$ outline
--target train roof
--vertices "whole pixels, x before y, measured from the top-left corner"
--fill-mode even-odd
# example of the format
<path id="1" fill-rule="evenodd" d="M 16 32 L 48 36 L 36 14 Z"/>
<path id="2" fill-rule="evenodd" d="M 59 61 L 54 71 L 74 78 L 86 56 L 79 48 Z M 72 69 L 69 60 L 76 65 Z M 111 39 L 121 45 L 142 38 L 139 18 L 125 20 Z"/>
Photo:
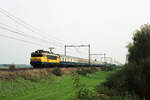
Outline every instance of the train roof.
<path id="1" fill-rule="evenodd" d="M 68 57 L 69 58 L 80 59 L 89 60 L 87 59 L 78 57 L 72 56 L 66 56 L 61 54 L 57 54 L 61 57 L 67 58 Z"/>
<path id="2" fill-rule="evenodd" d="M 80 59 L 89 60 L 84 58 L 72 56 L 66 56 L 62 54 L 56 54 L 52 52 L 42 50 L 38 50 L 32 53 L 40 53 L 48 55 L 53 55 L 62 57 L 67 58 Z M 95 60 L 90 60 L 93 61 Z M 100 61 L 95 61 L 98 62 Z"/>
<path id="3" fill-rule="evenodd" d="M 49 55 L 53 55 L 60 56 L 52 52 L 42 50 L 38 50 L 34 52 L 31 53 L 36 53 Z"/>
<path id="4" fill-rule="evenodd" d="M 42 50 L 38 50 L 32 53 L 38 53 L 47 54 L 51 54 L 55 55 L 66 58 L 67 57 L 72 58 L 85 59 L 85 58 L 76 57 L 72 56 L 66 56 L 62 54 L 56 54 L 52 52 Z"/>

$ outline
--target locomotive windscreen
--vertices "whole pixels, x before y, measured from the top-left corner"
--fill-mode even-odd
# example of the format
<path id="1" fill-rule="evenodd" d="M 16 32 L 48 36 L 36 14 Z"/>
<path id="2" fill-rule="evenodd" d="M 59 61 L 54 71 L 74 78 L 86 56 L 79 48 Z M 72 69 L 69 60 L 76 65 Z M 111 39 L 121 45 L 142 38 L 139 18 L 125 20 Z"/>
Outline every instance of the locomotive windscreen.
<path id="1" fill-rule="evenodd" d="M 48 55 L 47 58 L 48 59 L 57 60 L 57 56 L 52 56 Z"/>
<path id="2" fill-rule="evenodd" d="M 43 55 L 39 53 L 33 53 L 32 52 L 31 57 L 43 57 Z"/>

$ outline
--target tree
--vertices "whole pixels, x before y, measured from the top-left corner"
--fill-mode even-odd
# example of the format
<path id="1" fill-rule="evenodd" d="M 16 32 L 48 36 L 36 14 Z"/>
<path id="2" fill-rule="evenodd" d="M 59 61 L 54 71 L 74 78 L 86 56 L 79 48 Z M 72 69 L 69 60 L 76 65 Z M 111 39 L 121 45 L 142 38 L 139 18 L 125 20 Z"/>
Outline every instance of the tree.
<path id="1" fill-rule="evenodd" d="M 129 52 L 128 56 L 128 60 L 129 62 L 133 62 L 140 63 L 142 59 L 143 60 L 146 60 L 144 59 L 150 58 L 150 25 L 148 24 L 144 24 L 146 25 L 142 25 L 140 29 L 135 31 L 133 38 L 132 38 L 133 40 L 134 41 L 127 46 L 128 48 L 128 52 Z"/>
<path id="2" fill-rule="evenodd" d="M 110 76 L 104 84 L 104 86 L 106 86 L 111 89 L 113 88 L 114 89 L 118 91 L 120 92 L 118 93 L 123 93 L 127 91 L 128 93 L 132 94 L 134 93 L 143 100 L 143 98 L 145 98 L 144 100 L 150 100 L 150 77 L 149 79 L 150 73 L 150 25 L 148 24 L 144 24 L 146 25 L 141 26 L 141 28 L 135 32 L 132 39 L 133 39 L 133 42 L 129 43 L 127 47 L 128 49 L 128 62 L 123 69 L 114 74 Z"/>

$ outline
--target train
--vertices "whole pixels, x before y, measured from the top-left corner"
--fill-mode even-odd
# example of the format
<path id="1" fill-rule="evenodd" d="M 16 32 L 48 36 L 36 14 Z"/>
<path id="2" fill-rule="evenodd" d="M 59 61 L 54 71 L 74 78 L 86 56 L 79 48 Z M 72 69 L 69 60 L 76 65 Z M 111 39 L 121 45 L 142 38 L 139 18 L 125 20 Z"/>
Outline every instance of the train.
<path id="1" fill-rule="evenodd" d="M 55 66 L 60 67 L 76 67 L 78 66 L 82 67 L 87 66 L 85 67 L 90 66 L 94 66 L 98 67 L 103 65 L 103 63 L 99 61 L 94 60 L 90 60 L 90 65 L 89 63 L 89 59 L 86 59 L 77 57 L 69 56 L 58 54 L 56 54 L 52 52 L 41 50 L 36 50 L 36 51 L 31 53 L 30 63 L 33 67 L 34 68 L 49 67 L 57 67 Z"/>

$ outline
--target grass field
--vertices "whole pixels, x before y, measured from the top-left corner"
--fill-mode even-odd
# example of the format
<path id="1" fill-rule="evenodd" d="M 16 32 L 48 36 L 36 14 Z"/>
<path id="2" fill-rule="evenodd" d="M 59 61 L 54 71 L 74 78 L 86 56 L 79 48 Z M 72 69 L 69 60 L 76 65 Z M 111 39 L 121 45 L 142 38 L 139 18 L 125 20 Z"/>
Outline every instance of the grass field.
<path id="1" fill-rule="evenodd" d="M 8 69 L 10 67 L 6 67 L 0 66 L 0 69 Z"/>
<path id="2" fill-rule="evenodd" d="M 50 79 L 44 80 L 34 80 L 36 79 L 30 80 L 25 80 L 21 78 L 16 79 L 18 80 L 6 81 L 1 81 L 0 84 L 0 100 L 66 100 L 72 95 L 74 95 L 75 90 L 73 87 L 73 81 L 70 74 L 65 74 L 64 76 L 58 77 L 53 75 L 48 78 Z M 107 76 L 114 72 L 107 71 L 109 72 L 101 71 L 99 71 L 93 74 L 90 74 L 86 76 L 80 76 L 81 83 L 85 84 L 86 87 L 90 89 L 94 89 L 95 86 L 105 81 Z"/>

